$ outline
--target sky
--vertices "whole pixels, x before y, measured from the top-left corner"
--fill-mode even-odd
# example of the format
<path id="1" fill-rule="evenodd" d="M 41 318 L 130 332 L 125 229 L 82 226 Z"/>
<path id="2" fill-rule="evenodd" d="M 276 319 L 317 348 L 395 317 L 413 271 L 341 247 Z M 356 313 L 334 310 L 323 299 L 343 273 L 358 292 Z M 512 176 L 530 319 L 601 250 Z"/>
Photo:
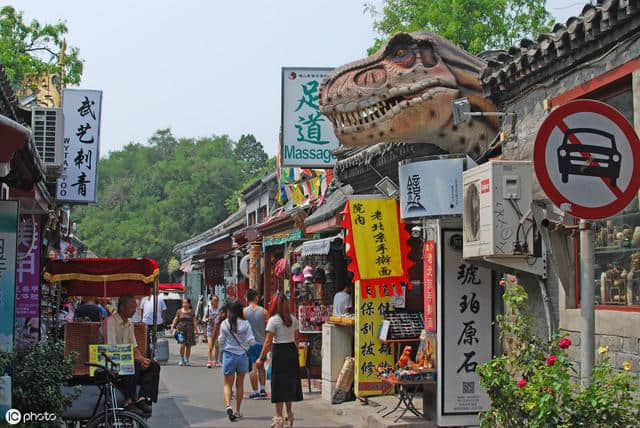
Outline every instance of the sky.
<path id="1" fill-rule="evenodd" d="M 6 2 L 24 12 L 26 20 L 37 19 L 43 24 L 66 20 L 69 31 L 66 43 L 79 48 L 81 57 L 85 60 L 81 88 L 103 90 L 101 137 L 101 155 L 121 148 L 130 142 L 144 143 L 157 129 L 170 127 L 176 137 L 200 137 L 225 134 L 236 140 L 243 134 L 253 133 L 270 155 L 276 155 L 280 122 L 280 79 L 282 66 L 334 67 L 363 57 L 376 35 L 373 29 L 373 18 L 363 10 L 364 0 L 153 0 L 92 2 L 88 1 L 15 0 Z M 570 16 L 579 14 L 587 0 L 548 0 L 548 9 L 562 23 Z"/>

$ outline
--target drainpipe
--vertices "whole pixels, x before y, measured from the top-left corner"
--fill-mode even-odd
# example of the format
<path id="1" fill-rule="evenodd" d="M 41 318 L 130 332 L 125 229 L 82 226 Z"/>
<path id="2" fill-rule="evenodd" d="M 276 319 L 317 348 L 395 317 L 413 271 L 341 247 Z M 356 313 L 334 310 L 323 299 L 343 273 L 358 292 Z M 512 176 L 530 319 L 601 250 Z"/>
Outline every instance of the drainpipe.
<path id="1" fill-rule="evenodd" d="M 553 320 L 551 299 L 550 299 L 546 284 L 546 281 L 539 277 L 537 277 L 537 281 L 540 288 L 541 295 L 544 309 L 547 326 L 549 341 L 552 337 L 554 332 L 554 320 Z"/>

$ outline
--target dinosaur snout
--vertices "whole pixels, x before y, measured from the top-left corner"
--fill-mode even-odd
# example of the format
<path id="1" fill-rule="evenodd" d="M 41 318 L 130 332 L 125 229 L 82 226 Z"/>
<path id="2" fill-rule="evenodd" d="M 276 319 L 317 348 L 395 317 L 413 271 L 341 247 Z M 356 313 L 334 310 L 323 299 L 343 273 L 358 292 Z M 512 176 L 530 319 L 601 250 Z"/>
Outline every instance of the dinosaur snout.
<path id="1" fill-rule="evenodd" d="M 387 73 L 384 67 L 380 66 L 376 66 L 359 72 L 355 74 L 354 78 L 354 82 L 358 87 L 365 88 L 378 88 L 385 84 L 387 80 Z"/>

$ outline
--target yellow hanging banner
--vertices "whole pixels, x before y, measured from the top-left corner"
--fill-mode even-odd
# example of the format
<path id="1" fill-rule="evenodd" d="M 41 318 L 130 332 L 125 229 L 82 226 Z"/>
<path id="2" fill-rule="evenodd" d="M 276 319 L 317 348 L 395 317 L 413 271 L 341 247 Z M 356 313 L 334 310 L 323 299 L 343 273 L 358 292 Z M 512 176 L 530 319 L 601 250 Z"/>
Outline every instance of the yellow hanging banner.
<path id="1" fill-rule="evenodd" d="M 393 199 L 380 198 L 376 199 L 356 199 L 348 201 L 352 228 L 354 248 L 357 261 L 360 279 L 364 280 L 387 277 L 395 277 L 404 275 L 400 243 L 397 201 Z"/>

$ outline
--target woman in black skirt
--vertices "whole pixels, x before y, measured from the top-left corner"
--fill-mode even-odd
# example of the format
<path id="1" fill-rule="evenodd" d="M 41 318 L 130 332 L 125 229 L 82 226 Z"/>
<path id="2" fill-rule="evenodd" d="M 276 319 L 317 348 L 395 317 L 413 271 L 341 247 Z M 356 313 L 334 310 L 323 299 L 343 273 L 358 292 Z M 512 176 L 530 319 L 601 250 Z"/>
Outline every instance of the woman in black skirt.
<path id="1" fill-rule="evenodd" d="M 266 355 L 271 349 L 272 353 L 271 380 L 271 400 L 275 405 L 275 416 L 270 427 L 279 428 L 283 427 L 286 421 L 289 427 L 293 426 L 294 416 L 292 410 L 292 402 L 303 400 L 301 383 L 297 342 L 295 338 L 295 333 L 298 327 L 298 320 L 290 314 L 289 302 L 284 295 L 279 294 L 274 297 L 271 305 L 266 330 L 266 338 L 259 359 L 255 362 L 258 366 L 262 365 Z M 286 406 L 287 416 L 283 419 L 283 402 Z"/>

